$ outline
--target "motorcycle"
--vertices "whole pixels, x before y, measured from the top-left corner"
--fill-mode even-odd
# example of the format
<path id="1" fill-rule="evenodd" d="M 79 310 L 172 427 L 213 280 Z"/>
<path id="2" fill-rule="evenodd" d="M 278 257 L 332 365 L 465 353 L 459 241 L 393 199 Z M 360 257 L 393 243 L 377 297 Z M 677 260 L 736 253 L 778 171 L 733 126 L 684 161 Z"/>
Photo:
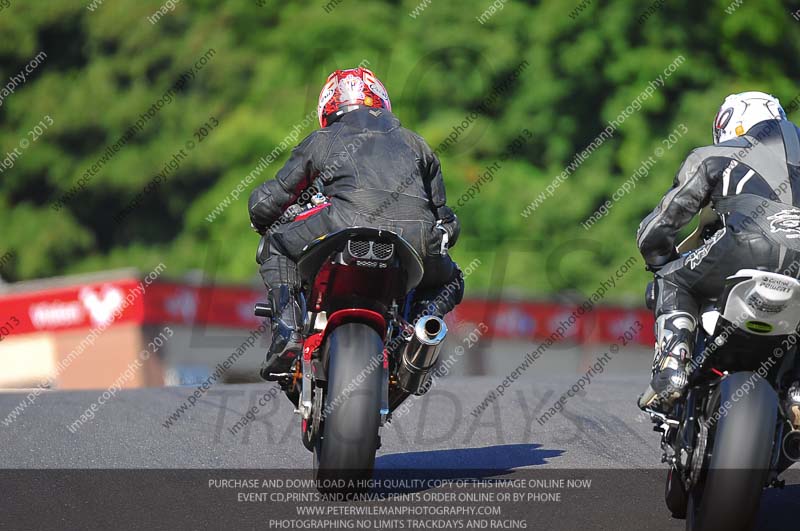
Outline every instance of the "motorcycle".
<path id="1" fill-rule="evenodd" d="M 786 395 L 797 374 L 797 331 L 800 324 L 800 281 L 787 276 L 758 270 L 744 269 L 727 279 L 725 288 L 718 300 L 704 303 L 694 354 L 688 370 L 689 390 L 668 415 L 647 408 L 655 430 L 661 432 L 662 461 L 669 465 L 665 490 L 666 505 L 675 518 L 685 518 L 687 530 L 742 530 L 751 528 L 758 510 L 762 490 L 768 486 L 784 486 L 778 476 L 800 458 L 800 404 Z M 652 296 L 647 303 L 652 307 Z"/>
<path id="2" fill-rule="evenodd" d="M 301 436 L 304 446 L 313 453 L 313 467 L 318 489 L 326 491 L 348 490 L 349 481 L 356 480 L 363 484 L 372 477 L 376 451 L 381 446 L 380 428 L 390 421 L 392 412 L 411 395 L 423 395 L 431 384 L 431 375 L 447 333 L 446 323 L 437 316 L 424 316 L 409 324 L 410 294 L 423 277 L 423 261 L 411 245 L 399 235 L 390 231 L 365 227 L 353 227 L 322 236 L 305 247 L 298 261 L 298 268 L 303 284 L 301 307 L 306 318 L 303 327 L 304 344 L 302 354 L 288 373 L 274 375 L 301 418 Z M 268 303 L 258 303 L 254 311 L 257 316 L 269 318 L 273 312 Z M 297 219 L 313 214 L 322 204 L 302 213 Z"/>

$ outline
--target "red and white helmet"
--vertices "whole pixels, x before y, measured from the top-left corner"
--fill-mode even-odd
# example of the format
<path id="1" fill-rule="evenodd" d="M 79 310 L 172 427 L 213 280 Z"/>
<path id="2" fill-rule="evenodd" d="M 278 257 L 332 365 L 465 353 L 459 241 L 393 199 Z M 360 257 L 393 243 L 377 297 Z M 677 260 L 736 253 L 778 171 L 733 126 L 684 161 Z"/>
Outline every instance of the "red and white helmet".
<path id="1" fill-rule="evenodd" d="M 318 104 L 318 115 L 320 126 L 324 128 L 345 113 L 362 107 L 383 108 L 391 111 L 391 105 L 388 94 L 383 84 L 369 69 L 360 67 L 352 69 L 337 70 L 329 75 L 320 93 Z"/>
<path id="2" fill-rule="evenodd" d="M 787 119 L 786 115 L 777 98 L 762 92 L 750 91 L 727 96 L 720 108 L 714 120 L 713 129 L 713 135 L 714 143 L 719 143 L 745 134 L 751 127 L 764 120 L 778 120 Z"/>

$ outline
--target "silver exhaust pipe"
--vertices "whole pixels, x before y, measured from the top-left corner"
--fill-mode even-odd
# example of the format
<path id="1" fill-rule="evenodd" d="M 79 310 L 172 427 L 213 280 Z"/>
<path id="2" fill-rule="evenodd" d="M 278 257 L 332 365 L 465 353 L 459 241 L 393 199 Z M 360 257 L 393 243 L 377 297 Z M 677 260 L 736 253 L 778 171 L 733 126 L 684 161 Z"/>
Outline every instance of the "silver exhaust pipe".
<path id="1" fill-rule="evenodd" d="M 800 430 L 793 430 L 786 434 L 783 440 L 782 447 L 785 456 L 789 459 L 794 462 L 800 461 Z"/>
<path id="2" fill-rule="evenodd" d="M 427 391 L 430 385 L 430 373 L 438 360 L 439 353 L 447 333 L 446 323 L 441 318 L 434 316 L 423 316 L 415 323 L 414 332 L 402 355 L 398 370 L 398 383 L 403 390 L 416 395 L 422 395 Z"/>

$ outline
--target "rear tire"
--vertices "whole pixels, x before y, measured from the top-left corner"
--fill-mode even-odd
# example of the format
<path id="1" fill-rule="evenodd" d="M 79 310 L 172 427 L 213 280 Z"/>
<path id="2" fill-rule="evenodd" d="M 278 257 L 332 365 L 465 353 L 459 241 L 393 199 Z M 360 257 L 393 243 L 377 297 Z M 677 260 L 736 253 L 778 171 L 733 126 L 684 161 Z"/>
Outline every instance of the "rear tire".
<path id="1" fill-rule="evenodd" d="M 326 492 L 351 492 L 364 490 L 364 480 L 371 478 L 378 444 L 378 432 L 380 425 L 380 416 L 383 342 L 377 332 L 369 326 L 361 323 L 347 323 L 336 328 L 326 339 L 328 355 L 328 380 L 322 431 L 315 450 L 315 474 L 319 490 Z"/>
<path id="2" fill-rule="evenodd" d="M 751 372 L 742 372 L 729 375 L 720 383 L 719 404 L 725 405 L 729 400 L 731 405 L 726 414 L 722 414 L 717 422 L 707 470 L 704 481 L 693 487 L 690 494 L 689 515 L 686 529 L 694 531 L 730 531 L 751 529 L 758 511 L 762 491 L 767 481 L 773 449 L 778 408 L 777 395 L 768 382 Z M 750 390 L 741 396 L 741 390 L 749 386 Z M 707 412 L 709 416 L 714 414 L 717 408 Z"/>
<path id="3" fill-rule="evenodd" d="M 678 471 L 673 465 L 668 471 L 665 488 L 665 501 L 667 506 L 671 513 L 673 518 L 680 519 L 685 519 L 687 514 L 688 497 L 685 488 Z"/>

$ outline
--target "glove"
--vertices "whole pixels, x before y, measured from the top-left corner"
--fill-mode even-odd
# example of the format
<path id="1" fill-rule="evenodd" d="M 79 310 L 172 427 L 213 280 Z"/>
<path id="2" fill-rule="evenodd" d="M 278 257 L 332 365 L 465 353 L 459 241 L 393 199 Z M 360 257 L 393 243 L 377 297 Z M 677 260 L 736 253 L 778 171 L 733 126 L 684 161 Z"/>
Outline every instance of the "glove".
<path id="1" fill-rule="evenodd" d="M 439 219 L 437 222 L 437 227 L 447 233 L 448 244 L 448 248 L 453 248 L 455 245 L 458 239 L 460 231 L 460 224 L 456 215 L 449 206 L 442 206 L 439 210 Z"/>
<path id="2" fill-rule="evenodd" d="M 673 246 L 671 254 L 667 255 L 658 256 L 650 263 L 646 263 L 646 270 L 656 274 L 660 270 L 666 265 L 680 257 L 680 255 L 677 250 Z"/>
<path id="3" fill-rule="evenodd" d="M 449 247 L 450 235 L 449 231 L 445 228 L 440 220 L 436 224 L 434 228 L 442 232 L 442 235 L 440 249 L 440 255 L 447 255 Z"/>

